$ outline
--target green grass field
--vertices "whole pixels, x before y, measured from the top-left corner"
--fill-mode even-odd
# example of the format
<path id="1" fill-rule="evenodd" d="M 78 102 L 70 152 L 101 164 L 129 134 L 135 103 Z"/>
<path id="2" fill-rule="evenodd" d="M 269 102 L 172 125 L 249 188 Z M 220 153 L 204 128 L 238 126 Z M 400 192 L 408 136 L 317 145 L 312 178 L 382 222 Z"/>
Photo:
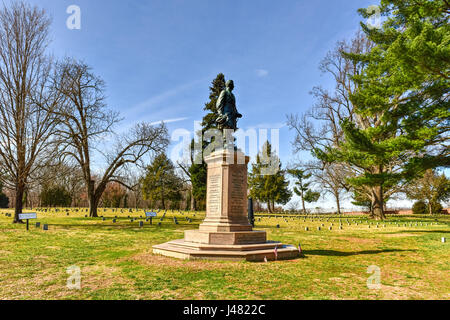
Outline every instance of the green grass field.
<path id="1" fill-rule="evenodd" d="M 205 213 L 169 213 L 159 227 L 161 213 L 152 226 L 142 218 L 131 222 L 128 216 L 139 218 L 144 212 L 114 212 L 101 209 L 99 215 L 105 216 L 108 220 L 84 218 L 85 212 L 78 212 L 38 213 L 38 221 L 49 226 L 48 232 L 36 227 L 32 219 L 29 232 L 24 225 L 13 225 L 5 210 L 0 215 L 0 299 L 243 299 L 450 299 L 450 256 L 449 243 L 442 243 L 440 238 L 449 236 L 450 217 L 391 217 L 377 226 L 363 217 L 326 217 L 321 220 L 286 217 L 256 219 L 256 229 L 267 231 L 269 239 L 295 245 L 301 244 L 306 257 L 297 260 L 262 263 L 207 261 L 181 261 L 152 254 L 152 245 L 182 238 L 184 230 L 197 229 Z M 66 287 L 68 277 L 67 268 L 74 265 L 81 268 L 81 290 L 71 290 Z M 372 275 L 366 272 L 372 264 L 381 269 L 381 289 L 367 289 L 367 279 Z M 173 215 L 178 217 L 179 225 L 174 224 Z M 140 229 L 138 221 L 145 221 L 144 227 Z M 116 223 L 111 222 L 116 214 L 118 218 Z M 339 230 L 340 220 L 344 229 Z M 185 217 L 193 219 L 190 224 Z M 317 229 L 323 224 L 322 231 Z"/>

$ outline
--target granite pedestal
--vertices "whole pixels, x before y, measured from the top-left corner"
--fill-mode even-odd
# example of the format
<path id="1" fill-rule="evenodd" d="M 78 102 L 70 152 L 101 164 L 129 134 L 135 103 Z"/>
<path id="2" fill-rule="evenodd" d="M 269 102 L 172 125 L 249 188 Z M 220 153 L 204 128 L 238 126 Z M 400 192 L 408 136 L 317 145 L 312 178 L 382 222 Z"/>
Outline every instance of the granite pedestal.
<path id="1" fill-rule="evenodd" d="M 247 167 L 249 160 L 242 152 L 231 150 L 219 150 L 204 159 L 208 166 L 207 173 L 207 203 L 206 218 L 197 230 L 186 231 L 184 239 L 173 241 L 153 247 L 153 253 L 183 259 L 243 260 L 254 261 L 281 259 L 290 259 L 298 257 L 299 253 L 296 247 L 277 242 L 267 241 L 266 231 L 253 231 L 252 227 L 248 220 L 247 211 Z M 274 255 L 276 247 L 277 257 Z"/>

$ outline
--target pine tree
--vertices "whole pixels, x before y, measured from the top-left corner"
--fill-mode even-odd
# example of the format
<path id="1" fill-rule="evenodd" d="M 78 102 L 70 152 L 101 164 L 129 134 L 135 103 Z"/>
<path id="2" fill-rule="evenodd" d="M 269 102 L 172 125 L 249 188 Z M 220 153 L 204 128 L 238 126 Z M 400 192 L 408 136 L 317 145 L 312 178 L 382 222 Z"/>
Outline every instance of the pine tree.
<path id="1" fill-rule="evenodd" d="M 317 151 L 319 158 L 329 161 L 348 163 L 362 170 L 364 173 L 348 180 L 353 187 L 371 189 L 372 214 L 375 219 L 384 219 L 384 190 L 394 185 L 407 183 L 416 177 L 426 169 L 449 165 L 448 133 L 449 129 L 448 121 L 450 117 L 449 104 L 450 37 L 450 27 L 448 23 L 448 4 L 444 1 L 411 1 L 381 0 L 381 12 L 388 17 L 381 29 L 372 29 L 362 23 L 363 29 L 369 39 L 376 44 L 368 54 L 347 54 L 351 59 L 365 66 L 362 74 L 353 77 L 357 84 L 357 90 L 349 97 L 356 108 L 356 119 L 346 119 L 341 123 L 345 138 L 345 142 L 324 152 Z M 369 12 L 361 8 L 362 15 L 368 18 Z"/>
<path id="2" fill-rule="evenodd" d="M 207 165 L 203 160 L 201 164 L 193 163 L 189 169 L 190 177 L 191 175 L 192 189 L 193 187 L 192 193 L 194 198 L 195 206 L 195 210 L 204 210 L 206 206 L 206 202 L 207 170 Z"/>
<path id="3" fill-rule="evenodd" d="M 372 203 L 371 199 L 364 194 L 360 193 L 356 190 L 353 193 L 353 200 L 351 203 L 356 206 L 361 207 L 367 208 L 370 211 L 368 212 L 372 212 Z"/>
<path id="4" fill-rule="evenodd" d="M 194 152 L 194 140 L 191 145 L 192 153 L 191 157 L 192 163 L 191 167 L 189 168 L 189 172 L 191 179 L 193 191 L 193 197 L 194 197 L 197 209 L 204 209 L 206 206 L 206 197 L 207 175 L 207 166 L 203 158 L 203 152 L 212 141 L 202 141 L 202 151 L 197 153 Z M 224 74 L 220 73 L 212 82 L 210 90 L 209 102 L 205 104 L 204 111 L 209 111 L 204 117 L 202 123 L 202 128 L 201 132 L 197 132 L 198 138 L 203 140 L 204 133 L 208 130 L 213 129 L 217 129 L 216 121 L 217 117 L 217 113 L 216 104 L 221 92 L 225 87 L 226 80 Z"/>
<path id="5" fill-rule="evenodd" d="M 256 163 L 252 165 L 252 170 L 248 179 L 249 182 L 250 196 L 251 197 L 259 201 L 267 203 L 268 211 L 273 213 L 275 209 L 275 204 L 285 204 L 289 202 L 293 194 L 289 190 L 289 183 L 285 177 L 285 172 L 281 170 L 282 166 L 280 160 L 276 154 L 272 152 L 271 143 L 267 142 L 263 146 L 262 151 L 257 156 Z"/>
<path id="6" fill-rule="evenodd" d="M 44 187 L 40 195 L 41 201 L 41 206 L 58 207 L 67 207 L 71 205 L 72 199 L 70 193 L 62 186 L 52 185 L 54 186 L 44 186 Z"/>
<path id="7" fill-rule="evenodd" d="M 320 193 L 313 191 L 310 187 L 312 182 L 308 181 L 311 178 L 312 174 L 300 169 L 292 169 L 287 172 L 296 179 L 294 190 L 295 195 L 296 194 L 301 198 L 302 202 L 303 213 L 306 213 L 305 202 L 310 203 L 317 202 L 320 197 Z"/>
<path id="8" fill-rule="evenodd" d="M 209 88 L 210 90 L 209 102 L 205 104 L 204 111 L 209 111 L 204 117 L 202 123 L 203 133 L 209 129 L 217 129 L 216 121 L 217 117 L 217 111 L 216 104 L 221 92 L 225 89 L 226 84 L 226 80 L 224 74 L 219 73 L 216 78 L 212 82 L 212 86 Z"/>
<path id="9" fill-rule="evenodd" d="M 147 167 L 145 176 L 142 181 L 144 199 L 150 201 L 152 206 L 156 204 L 159 200 L 161 204 L 162 209 L 166 209 L 167 201 L 179 201 L 182 197 L 182 180 L 177 175 L 173 164 L 170 159 L 167 158 L 166 154 L 162 153 L 153 160 L 152 164 Z"/>

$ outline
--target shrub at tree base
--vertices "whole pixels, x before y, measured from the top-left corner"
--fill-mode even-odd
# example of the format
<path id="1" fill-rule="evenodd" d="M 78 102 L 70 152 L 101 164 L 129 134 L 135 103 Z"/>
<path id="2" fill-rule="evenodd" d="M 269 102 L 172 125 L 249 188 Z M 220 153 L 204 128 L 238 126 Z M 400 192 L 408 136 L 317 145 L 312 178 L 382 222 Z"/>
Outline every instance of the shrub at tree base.
<path id="1" fill-rule="evenodd" d="M 413 214 L 422 215 L 427 214 L 427 206 L 425 202 L 423 201 L 419 201 L 415 202 L 412 209 L 413 213 Z"/>
<path id="2" fill-rule="evenodd" d="M 4 193 L 0 193 L 0 208 L 8 208 L 9 204 L 9 199 Z"/>
<path id="3" fill-rule="evenodd" d="M 56 207 L 58 206 L 63 207 L 67 207 L 71 205 L 72 199 L 70 194 L 64 187 L 58 186 L 46 186 L 43 190 L 40 195 L 41 201 L 42 206 Z"/>

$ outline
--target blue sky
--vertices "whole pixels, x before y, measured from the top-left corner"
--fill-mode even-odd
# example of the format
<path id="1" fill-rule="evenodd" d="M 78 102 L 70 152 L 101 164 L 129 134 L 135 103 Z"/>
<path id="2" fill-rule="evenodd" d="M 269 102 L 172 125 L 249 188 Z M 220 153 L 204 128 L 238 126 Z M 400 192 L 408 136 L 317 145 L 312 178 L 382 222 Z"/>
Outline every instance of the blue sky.
<path id="1" fill-rule="evenodd" d="M 57 57 L 69 56 L 84 60 L 106 81 L 109 107 L 120 111 L 125 120 L 124 127 L 139 121 L 157 122 L 163 120 L 172 120 L 168 124 L 170 131 L 181 127 L 193 132 L 193 121 L 203 118 L 203 106 L 208 100 L 210 83 L 220 71 L 235 81 L 238 109 L 245 116 L 238 124 L 243 129 L 255 127 L 280 128 L 280 156 L 284 165 L 293 160 L 292 147 L 293 134 L 284 125 L 287 114 L 305 111 L 314 103 L 309 93 L 313 86 L 320 84 L 327 86 L 333 85 L 318 69 L 319 62 L 338 40 L 350 38 L 358 29 L 361 18 L 357 12 L 358 8 L 376 4 L 378 0 L 318 0 L 314 1 L 298 0 L 269 1 L 265 0 L 151 0 L 108 0 L 28 0 L 44 8 L 54 17 L 51 31 L 52 41 L 50 51 Z M 70 30 L 65 26 L 68 15 L 65 11 L 69 5 L 78 5 L 81 9 L 81 30 Z"/>

